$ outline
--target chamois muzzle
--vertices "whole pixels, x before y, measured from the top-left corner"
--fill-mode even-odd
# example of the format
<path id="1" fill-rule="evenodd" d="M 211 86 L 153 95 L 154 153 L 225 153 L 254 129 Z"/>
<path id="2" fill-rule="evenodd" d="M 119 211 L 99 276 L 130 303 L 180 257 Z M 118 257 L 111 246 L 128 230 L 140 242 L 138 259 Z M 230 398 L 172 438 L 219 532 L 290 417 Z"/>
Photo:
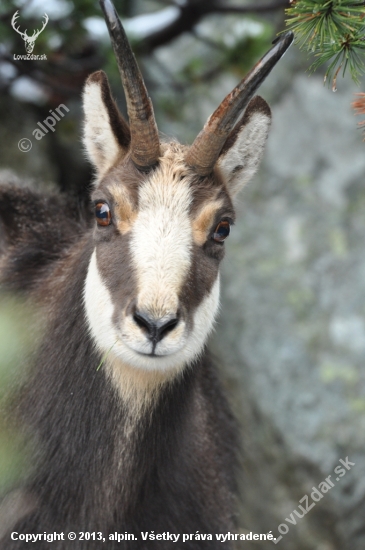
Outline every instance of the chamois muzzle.
<path id="1" fill-rule="evenodd" d="M 155 120 L 152 103 L 150 99 L 142 76 L 120 20 L 111 0 L 100 0 L 100 4 L 104 14 L 121 77 L 126 99 L 131 135 L 131 157 L 136 166 L 142 170 L 147 170 L 157 163 L 160 153 L 160 145 L 157 126 Z"/>
<path id="2" fill-rule="evenodd" d="M 185 159 L 188 165 L 192 167 L 199 175 L 205 176 L 211 173 L 227 138 L 237 121 L 240 114 L 243 115 L 244 110 L 256 91 L 291 44 L 294 36 L 291 31 L 281 35 L 274 45 L 260 60 L 246 76 L 225 98 L 208 120 L 203 129 L 196 138 L 189 150 Z"/>

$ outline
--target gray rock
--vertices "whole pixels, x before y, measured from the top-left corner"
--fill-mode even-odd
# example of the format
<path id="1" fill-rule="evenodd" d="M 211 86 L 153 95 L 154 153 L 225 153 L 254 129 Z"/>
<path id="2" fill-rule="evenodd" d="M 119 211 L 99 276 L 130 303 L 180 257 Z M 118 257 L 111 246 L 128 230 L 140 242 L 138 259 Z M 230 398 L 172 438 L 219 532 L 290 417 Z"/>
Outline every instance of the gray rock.
<path id="1" fill-rule="evenodd" d="M 256 178 L 244 191 L 239 199 L 239 219 L 228 242 L 222 282 L 222 312 L 211 345 L 226 366 L 227 384 L 235 399 L 236 410 L 243 421 L 245 456 L 243 527 L 258 533 L 272 531 L 276 537 L 285 531 L 278 547 L 288 550 L 363 550 L 365 546 L 365 467 L 363 435 L 365 428 L 365 378 L 364 363 L 365 341 L 365 219 L 363 207 L 365 203 L 365 147 L 350 105 L 356 88 L 349 82 L 341 81 L 336 95 L 325 88 L 320 77 L 297 76 L 287 91 L 273 107 L 274 120 L 264 164 Z M 329 474 L 334 485 L 301 520 L 292 512 L 296 509 L 300 515 L 299 500 L 311 493 Z M 333 471 L 346 456 L 353 465 L 341 477 Z M 254 543 L 254 548 L 267 548 L 267 543 Z"/>

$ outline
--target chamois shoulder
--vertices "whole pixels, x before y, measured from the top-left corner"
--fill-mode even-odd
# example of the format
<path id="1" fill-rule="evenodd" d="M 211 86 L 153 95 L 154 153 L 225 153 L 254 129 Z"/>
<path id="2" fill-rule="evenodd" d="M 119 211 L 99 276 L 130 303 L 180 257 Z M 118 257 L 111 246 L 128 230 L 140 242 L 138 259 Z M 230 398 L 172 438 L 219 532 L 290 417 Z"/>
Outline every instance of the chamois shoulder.
<path id="1" fill-rule="evenodd" d="M 56 193 L 42 193 L 28 187 L 21 187 L 9 184 L 0 185 L 0 282 L 11 290 L 27 290 L 33 286 L 35 281 L 49 264 L 59 259 L 68 248 L 79 239 L 81 234 L 88 225 L 88 216 L 78 204 L 77 199 Z"/>

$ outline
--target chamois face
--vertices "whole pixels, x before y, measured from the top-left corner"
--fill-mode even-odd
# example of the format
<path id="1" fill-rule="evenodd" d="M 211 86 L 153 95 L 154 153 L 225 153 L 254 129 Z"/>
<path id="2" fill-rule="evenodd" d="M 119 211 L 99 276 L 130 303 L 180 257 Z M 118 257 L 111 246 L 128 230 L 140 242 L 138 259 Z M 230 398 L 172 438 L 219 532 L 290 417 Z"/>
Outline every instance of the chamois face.
<path id="1" fill-rule="evenodd" d="M 175 142 L 161 144 L 161 154 L 156 166 L 145 172 L 139 171 L 130 158 L 128 126 L 121 118 L 111 98 L 105 75 L 99 71 L 89 78 L 84 92 L 85 126 L 85 146 L 97 170 L 97 178 L 91 198 L 95 208 L 94 247 L 85 284 L 85 307 L 91 334 L 102 353 L 108 352 L 129 367 L 150 371 L 175 372 L 191 362 L 199 355 L 212 328 L 219 304 L 219 266 L 224 254 L 225 241 L 235 217 L 232 200 L 237 191 L 256 171 L 266 138 L 270 119 L 268 107 L 261 98 L 254 98 L 241 123 L 228 139 L 212 173 L 207 176 L 199 176 L 185 162 L 187 147 Z"/>

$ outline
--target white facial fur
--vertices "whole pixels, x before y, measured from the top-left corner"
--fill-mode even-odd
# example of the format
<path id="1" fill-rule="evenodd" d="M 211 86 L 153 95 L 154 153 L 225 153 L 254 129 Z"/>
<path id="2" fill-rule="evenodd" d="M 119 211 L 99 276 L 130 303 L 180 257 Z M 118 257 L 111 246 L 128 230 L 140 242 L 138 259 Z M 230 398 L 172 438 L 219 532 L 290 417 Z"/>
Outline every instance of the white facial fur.
<path id="1" fill-rule="evenodd" d="M 192 237 L 191 223 L 189 217 L 189 208 L 191 200 L 191 193 L 189 184 L 179 181 L 179 173 L 174 173 L 167 162 L 161 174 L 155 175 L 141 186 L 139 193 L 139 212 L 132 230 L 131 239 L 131 253 L 138 282 L 138 292 L 137 309 L 141 308 L 154 318 L 160 319 L 171 314 L 176 314 L 178 309 L 178 296 L 189 269 L 191 261 Z"/>
<path id="2" fill-rule="evenodd" d="M 94 251 L 91 258 L 85 285 L 84 298 L 87 318 L 91 334 L 95 341 L 98 348 L 103 354 L 110 350 L 110 355 L 128 366 L 149 371 L 157 370 L 161 371 L 174 370 L 180 370 L 195 359 L 202 350 L 206 340 L 213 327 L 214 319 L 219 307 L 219 275 L 209 294 L 206 295 L 194 313 L 192 330 L 188 330 L 185 326 L 175 336 L 173 331 L 164 338 L 156 347 L 156 353 L 162 353 L 156 357 L 139 353 L 138 349 L 148 351 L 149 344 L 142 331 L 136 330 L 125 323 L 118 327 L 112 321 L 114 306 L 109 291 L 103 281 L 97 266 L 96 251 Z"/>

